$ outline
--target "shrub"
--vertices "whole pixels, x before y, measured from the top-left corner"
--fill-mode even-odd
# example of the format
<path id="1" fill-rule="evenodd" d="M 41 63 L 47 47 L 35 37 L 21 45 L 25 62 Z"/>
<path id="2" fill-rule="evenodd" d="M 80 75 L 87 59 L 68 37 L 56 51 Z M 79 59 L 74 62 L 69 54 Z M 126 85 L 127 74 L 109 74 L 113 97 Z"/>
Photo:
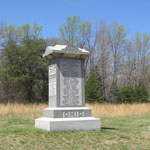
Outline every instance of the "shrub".
<path id="1" fill-rule="evenodd" d="M 103 102 L 102 91 L 101 86 L 101 82 L 100 77 L 97 73 L 97 69 L 95 69 L 92 73 L 88 80 L 87 80 L 85 88 L 85 93 L 86 99 L 89 103 L 96 102 Z"/>
<path id="2" fill-rule="evenodd" d="M 147 102 L 148 100 L 149 95 L 148 92 L 147 88 L 143 85 L 141 86 L 126 86 L 120 89 L 118 94 L 117 101 L 120 102 L 128 103 L 141 102 Z"/>

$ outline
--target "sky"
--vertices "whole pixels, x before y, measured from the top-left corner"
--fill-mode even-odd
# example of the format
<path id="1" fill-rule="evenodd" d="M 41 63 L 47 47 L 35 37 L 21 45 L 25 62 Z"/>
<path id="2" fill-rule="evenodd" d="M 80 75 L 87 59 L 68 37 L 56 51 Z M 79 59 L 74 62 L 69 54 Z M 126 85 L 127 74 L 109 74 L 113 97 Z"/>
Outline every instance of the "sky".
<path id="1" fill-rule="evenodd" d="M 79 15 L 82 21 L 86 21 L 86 20 L 90 21 L 93 25 L 94 28 L 96 22 L 100 22 L 100 20 L 105 20 L 109 24 L 116 22 L 123 25 L 133 34 L 136 32 L 145 32 L 150 34 L 150 0 L 0 0 L 0 20 L 8 24 L 12 24 L 16 26 L 19 26 L 27 23 L 32 25 L 35 21 L 39 25 L 43 25 L 43 30 L 42 34 L 44 38 L 53 37 L 59 37 L 59 28 L 65 21 L 67 16 Z"/>

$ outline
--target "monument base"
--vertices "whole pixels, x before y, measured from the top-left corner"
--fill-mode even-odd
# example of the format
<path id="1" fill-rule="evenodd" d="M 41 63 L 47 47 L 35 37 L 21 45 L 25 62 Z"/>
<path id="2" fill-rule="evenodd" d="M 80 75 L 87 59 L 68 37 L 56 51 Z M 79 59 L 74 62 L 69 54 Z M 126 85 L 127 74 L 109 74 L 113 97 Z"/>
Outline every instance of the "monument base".
<path id="1" fill-rule="evenodd" d="M 56 118 L 40 117 L 42 118 L 35 119 L 35 128 L 37 128 L 49 131 L 49 132 L 56 131 L 65 131 L 82 130 L 100 130 L 101 128 L 101 123 L 100 119 L 99 119 L 92 117 L 84 117 L 78 118 L 80 117 L 74 118 Z"/>
<path id="2" fill-rule="evenodd" d="M 55 108 L 51 107 L 49 107 L 43 110 L 43 117 L 54 118 L 67 118 L 82 117 L 91 117 L 91 110 L 90 108 L 82 107 L 53 107 Z"/>

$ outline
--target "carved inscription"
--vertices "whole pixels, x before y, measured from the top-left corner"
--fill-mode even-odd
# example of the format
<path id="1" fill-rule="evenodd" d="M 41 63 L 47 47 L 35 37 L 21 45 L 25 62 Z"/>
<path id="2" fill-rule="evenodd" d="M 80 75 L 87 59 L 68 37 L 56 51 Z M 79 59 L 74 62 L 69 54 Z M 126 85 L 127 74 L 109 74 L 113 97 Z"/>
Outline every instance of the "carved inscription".
<path id="1" fill-rule="evenodd" d="M 56 94 L 56 65 L 54 64 L 55 65 L 50 65 L 49 68 L 49 96 L 55 96 Z"/>
<path id="2" fill-rule="evenodd" d="M 56 78 L 51 78 L 49 81 L 49 96 L 55 96 L 56 94 Z"/>
<path id="3" fill-rule="evenodd" d="M 54 64 L 52 65 L 50 65 L 49 68 L 49 76 L 51 79 L 51 76 L 56 74 L 56 65 Z"/>
<path id="4" fill-rule="evenodd" d="M 62 50 L 62 52 L 67 53 L 80 54 L 82 54 L 82 52 L 78 47 L 72 46 L 67 46 L 66 48 Z"/>
<path id="5" fill-rule="evenodd" d="M 84 111 L 63 111 L 63 118 L 67 118 L 68 116 L 68 118 L 73 117 L 84 117 L 85 116 Z"/>
<path id="6" fill-rule="evenodd" d="M 61 85 L 60 83 L 61 89 L 60 105 L 63 106 L 77 106 L 82 105 L 81 90 L 81 60 L 67 59 L 61 59 L 60 62 L 61 79 Z"/>

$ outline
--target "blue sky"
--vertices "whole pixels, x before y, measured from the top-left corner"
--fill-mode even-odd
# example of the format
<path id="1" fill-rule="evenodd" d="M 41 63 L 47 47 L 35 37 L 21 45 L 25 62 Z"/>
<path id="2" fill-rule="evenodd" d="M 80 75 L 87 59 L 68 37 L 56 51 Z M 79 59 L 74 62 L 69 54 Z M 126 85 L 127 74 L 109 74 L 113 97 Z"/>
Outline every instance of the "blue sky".
<path id="1" fill-rule="evenodd" d="M 141 32 L 145 32 L 150 34 L 150 0 L 0 0 L 0 21 L 6 22 L 8 24 L 13 24 L 16 26 L 22 25 L 27 23 L 32 24 L 36 21 L 38 25 L 43 25 L 43 35 L 45 38 L 50 37 L 58 37 L 59 27 L 64 23 L 67 16 L 80 15 L 81 20 L 87 20 L 93 23 L 93 27 L 97 21 L 98 22 L 103 19 L 109 24 L 115 21 L 126 26 L 131 32 L 133 35 L 136 31 Z"/>

